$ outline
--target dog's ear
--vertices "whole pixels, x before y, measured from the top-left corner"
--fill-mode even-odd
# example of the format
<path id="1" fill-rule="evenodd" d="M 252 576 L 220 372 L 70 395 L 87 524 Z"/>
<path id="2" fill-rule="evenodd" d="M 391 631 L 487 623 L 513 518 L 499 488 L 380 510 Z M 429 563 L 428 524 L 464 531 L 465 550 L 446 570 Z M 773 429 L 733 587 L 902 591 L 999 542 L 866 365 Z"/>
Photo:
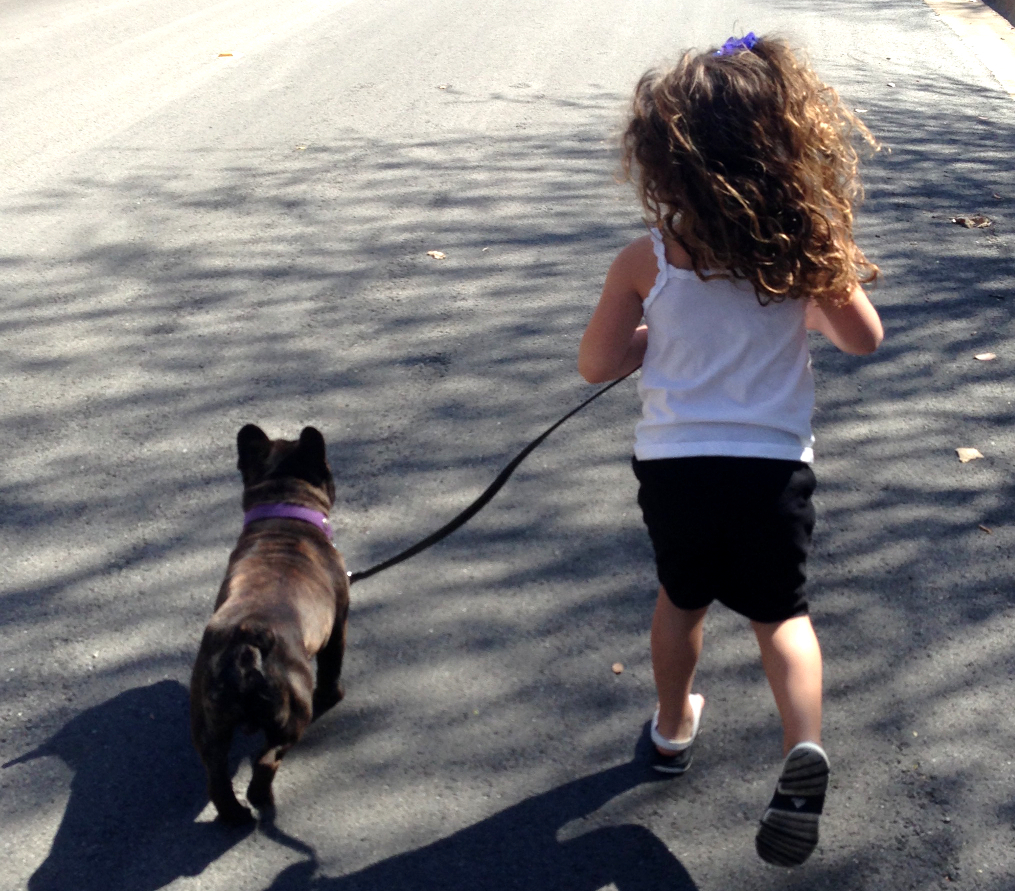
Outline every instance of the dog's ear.
<path id="1" fill-rule="evenodd" d="M 308 464 L 321 466 L 327 468 L 327 462 L 325 442 L 322 434 L 315 427 L 307 426 L 301 432 L 298 443 L 298 448 L 301 455 Z"/>
<path id="2" fill-rule="evenodd" d="M 332 501 L 334 498 L 334 485 L 331 470 L 327 460 L 325 441 L 322 434 L 315 427 L 307 426 L 301 432 L 297 448 L 300 464 L 304 477 L 314 484 L 325 486 Z"/>
<path id="3" fill-rule="evenodd" d="M 265 433 L 255 424 L 246 424 L 239 432 L 237 436 L 238 460 L 238 467 L 243 477 L 244 483 L 250 482 L 257 472 L 263 470 L 271 449 L 271 442 Z"/>

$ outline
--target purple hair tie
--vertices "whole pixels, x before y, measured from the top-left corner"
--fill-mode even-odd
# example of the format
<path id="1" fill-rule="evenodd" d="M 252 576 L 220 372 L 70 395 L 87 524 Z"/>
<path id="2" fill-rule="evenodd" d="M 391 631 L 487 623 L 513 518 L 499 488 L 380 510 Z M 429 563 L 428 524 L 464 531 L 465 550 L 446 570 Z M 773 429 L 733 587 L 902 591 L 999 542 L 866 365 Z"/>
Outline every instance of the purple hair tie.
<path id="1" fill-rule="evenodd" d="M 753 32 L 750 32 L 742 38 L 738 38 L 730 37 L 719 50 L 714 53 L 715 56 L 722 56 L 733 55 L 743 51 L 747 51 L 752 50 L 758 39 Z"/>

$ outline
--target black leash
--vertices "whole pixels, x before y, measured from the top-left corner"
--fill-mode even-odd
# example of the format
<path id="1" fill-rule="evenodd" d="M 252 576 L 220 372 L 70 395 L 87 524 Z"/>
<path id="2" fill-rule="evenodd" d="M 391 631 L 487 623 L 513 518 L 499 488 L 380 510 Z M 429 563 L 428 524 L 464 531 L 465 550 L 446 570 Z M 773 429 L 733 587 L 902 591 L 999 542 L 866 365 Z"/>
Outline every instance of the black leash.
<path id="1" fill-rule="evenodd" d="M 555 430 L 571 417 L 632 374 L 633 371 L 602 388 L 562 417 L 519 452 L 501 472 L 486 490 L 468 507 L 448 523 L 427 537 L 391 558 L 363 571 L 349 573 L 350 584 L 368 578 L 417 554 L 446 537 L 465 523 L 485 506 L 501 488 L 521 462 Z"/>

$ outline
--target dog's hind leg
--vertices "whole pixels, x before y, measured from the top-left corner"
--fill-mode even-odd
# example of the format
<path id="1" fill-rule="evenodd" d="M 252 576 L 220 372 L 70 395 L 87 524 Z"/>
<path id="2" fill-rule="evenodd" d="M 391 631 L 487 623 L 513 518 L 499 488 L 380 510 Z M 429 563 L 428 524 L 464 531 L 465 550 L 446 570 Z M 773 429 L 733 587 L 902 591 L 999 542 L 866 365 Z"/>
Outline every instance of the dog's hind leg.
<path id="1" fill-rule="evenodd" d="M 282 742 L 270 739 L 253 766 L 253 775 L 247 789 L 247 798 L 249 802 L 260 810 L 273 809 L 274 803 L 272 788 L 273 780 L 283 757 L 296 740 Z"/>
<path id="2" fill-rule="evenodd" d="M 330 639 L 317 655 L 317 675 L 313 698 L 313 718 L 315 719 L 342 700 L 344 693 L 340 680 L 346 640 L 348 609 L 341 612 L 334 625 Z"/>
<path id="3" fill-rule="evenodd" d="M 254 820 L 251 811 L 239 803 L 234 792 L 229 771 L 228 758 L 235 725 L 232 721 L 220 717 L 216 718 L 215 709 L 210 707 L 208 694 L 209 678 L 205 669 L 207 660 L 199 655 L 191 683 L 191 728 L 193 742 L 207 773 L 207 785 L 209 797 L 218 812 L 219 821 L 233 825 L 249 824 Z"/>
<path id="4" fill-rule="evenodd" d="M 201 749 L 201 754 L 208 776 L 208 794 L 217 810 L 220 821 L 230 825 L 244 825 L 254 821 L 254 817 L 249 809 L 240 804 L 234 792 L 228 766 L 228 758 L 232 735 L 232 727 L 228 731 L 207 742 Z"/>

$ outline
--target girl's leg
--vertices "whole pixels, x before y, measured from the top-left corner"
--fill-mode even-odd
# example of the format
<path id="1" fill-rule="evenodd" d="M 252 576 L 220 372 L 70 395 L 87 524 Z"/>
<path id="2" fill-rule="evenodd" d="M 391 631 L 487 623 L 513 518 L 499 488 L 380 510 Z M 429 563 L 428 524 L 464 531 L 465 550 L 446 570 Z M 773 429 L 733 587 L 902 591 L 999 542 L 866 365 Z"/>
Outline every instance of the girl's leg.
<path id="1" fill-rule="evenodd" d="M 775 623 L 751 622 L 760 647 L 762 663 L 779 711 L 784 731 L 783 748 L 785 756 L 797 743 L 809 741 L 821 745 L 822 683 L 822 663 L 819 645 L 808 615 L 804 615 Z"/>
<path id="2" fill-rule="evenodd" d="M 659 701 L 658 731 L 667 739 L 687 739 L 693 731 L 693 716 L 689 700 L 695 670 L 702 648 L 704 620 L 708 607 L 691 611 L 680 609 L 673 604 L 664 588 L 660 587 L 651 630 L 651 650 L 653 670 Z"/>

